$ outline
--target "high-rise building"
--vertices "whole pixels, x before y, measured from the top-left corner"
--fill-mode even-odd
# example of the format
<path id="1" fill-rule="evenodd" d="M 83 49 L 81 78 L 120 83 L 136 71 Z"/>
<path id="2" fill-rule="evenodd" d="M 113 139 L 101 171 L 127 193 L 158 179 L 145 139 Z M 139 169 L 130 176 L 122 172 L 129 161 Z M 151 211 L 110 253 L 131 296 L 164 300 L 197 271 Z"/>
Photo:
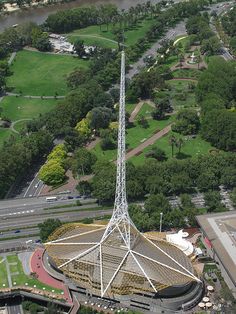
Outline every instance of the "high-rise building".
<path id="1" fill-rule="evenodd" d="M 107 226 L 95 225 L 79 225 L 69 230 L 64 226 L 54 234 L 55 239 L 45 244 L 53 264 L 78 285 L 78 289 L 87 293 L 103 297 L 115 299 L 129 306 L 135 306 L 144 311 L 157 312 L 162 308 L 176 309 L 189 308 L 198 302 L 202 289 L 202 283 L 196 275 L 191 262 L 185 254 L 175 246 L 161 239 L 152 239 L 139 232 L 129 216 L 126 194 L 125 136 L 125 55 L 122 51 L 121 61 L 120 97 L 117 164 L 116 193 L 113 214 Z"/>

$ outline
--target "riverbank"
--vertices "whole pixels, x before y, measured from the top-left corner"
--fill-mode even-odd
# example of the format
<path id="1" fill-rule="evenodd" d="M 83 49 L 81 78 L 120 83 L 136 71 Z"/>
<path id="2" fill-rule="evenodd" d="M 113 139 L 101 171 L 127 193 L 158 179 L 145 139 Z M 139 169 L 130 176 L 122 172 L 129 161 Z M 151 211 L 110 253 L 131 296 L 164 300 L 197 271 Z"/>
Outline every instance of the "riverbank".
<path id="1" fill-rule="evenodd" d="M 61 2 L 59 1 L 55 3 L 47 3 L 51 0 L 46 0 L 44 5 L 42 1 L 36 6 L 25 7 L 21 9 L 12 9 L 12 10 L 0 15 L 0 32 L 2 32 L 5 28 L 10 27 L 17 24 L 21 24 L 27 22 L 33 22 L 37 24 L 41 24 L 44 23 L 48 16 L 51 14 L 68 9 L 72 9 L 78 7 L 86 5 L 94 5 L 96 6 L 106 4 L 112 4 L 116 5 L 118 9 L 123 10 L 128 10 L 131 6 L 135 7 L 136 5 L 146 3 L 146 0 L 132 0 L 127 1 L 119 0 L 76 0 L 68 2 Z M 152 3 L 154 4 L 160 2 L 160 0 L 153 0 Z"/>

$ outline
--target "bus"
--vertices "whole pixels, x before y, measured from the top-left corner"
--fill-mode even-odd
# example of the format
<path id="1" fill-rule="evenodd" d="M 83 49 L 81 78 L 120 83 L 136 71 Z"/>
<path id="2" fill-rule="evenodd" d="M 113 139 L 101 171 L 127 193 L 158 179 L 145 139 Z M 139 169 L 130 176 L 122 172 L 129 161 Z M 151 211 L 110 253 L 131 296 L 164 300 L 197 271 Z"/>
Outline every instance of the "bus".
<path id="1" fill-rule="evenodd" d="M 52 202 L 57 200 L 58 199 L 57 196 L 54 196 L 50 197 L 46 197 L 46 201 L 48 202 Z"/>

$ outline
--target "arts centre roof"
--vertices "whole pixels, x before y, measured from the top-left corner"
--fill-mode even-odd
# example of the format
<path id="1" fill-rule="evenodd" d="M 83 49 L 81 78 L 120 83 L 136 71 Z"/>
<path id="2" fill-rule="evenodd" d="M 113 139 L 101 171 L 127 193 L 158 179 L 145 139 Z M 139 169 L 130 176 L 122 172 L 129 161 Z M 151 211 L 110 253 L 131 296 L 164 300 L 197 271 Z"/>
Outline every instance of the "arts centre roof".
<path id="1" fill-rule="evenodd" d="M 80 281 L 84 275 L 82 273 L 86 272 L 90 274 L 89 285 L 97 284 L 97 290 L 100 290 L 102 296 L 107 295 L 111 292 L 123 293 L 127 294 L 136 289 L 139 290 L 141 285 L 146 292 L 156 292 L 170 286 L 183 285 L 189 282 L 199 280 L 193 273 L 193 269 L 190 261 L 181 250 L 164 240 L 151 240 L 139 232 L 134 225 L 130 225 L 131 244 L 129 249 L 126 244 L 121 232 L 119 224 L 115 227 L 104 237 L 106 226 L 76 224 L 72 230 L 66 232 L 66 226 L 59 229 L 61 236 L 56 240 L 51 241 L 46 244 L 48 253 L 56 263 L 58 267 L 68 275 Z"/>

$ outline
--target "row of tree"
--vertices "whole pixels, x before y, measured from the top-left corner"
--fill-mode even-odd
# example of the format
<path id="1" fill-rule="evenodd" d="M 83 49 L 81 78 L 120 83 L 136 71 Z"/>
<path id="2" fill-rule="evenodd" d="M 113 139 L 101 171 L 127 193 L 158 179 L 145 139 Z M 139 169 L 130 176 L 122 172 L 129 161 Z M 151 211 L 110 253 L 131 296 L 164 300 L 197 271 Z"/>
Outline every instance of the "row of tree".
<path id="1" fill-rule="evenodd" d="M 190 193 L 194 192 L 196 188 L 204 192 L 218 189 L 221 184 L 225 185 L 228 189 L 236 186 L 236 170 L 235 172 L 236 158 L 234 153 L 217 153 L 199 157 L 195 159 L 181 160 L 171 159 L 167 161 L 159 162 L 155 160 L 150 160 L 143 165 L 135 167 L 132 163 L 127 163 L 127 191 L 129 200 L 136 200 L 143 197 L 147 194 L 155 194 L 162 193 L 167 196 L 178 195 L 184 193 Z M 111 163 L 98 161 L 93 168 L 94 177 L 90 186 L 90 190 L 96 198 L 103 202 L 112 201 L 115 194 L 115 164 Z"/>
<path id="2" fill-rule="evenodd" d="M 6 58 L 11 52 L 20 50 L 23 46 L 29 45 L 41 51 L 47 51 L 51 50 L 51 45 L 49 40 L 48 33 L 43 31 L 41 27 L 34 23 L 30 22 L 18 26 L 17 28 L 7 28 L 4 32 L 0 33 L 0 59 Z"/>
<path id="3" fill-rule="evenodd" d="M 199 41 L 201 44 L 201 52 L 204 54 L 210 55 L 214 55 L 220 51 L 221 45 L 220 41 L 211 29 L 209 25 L 210 21 L 210 17 L 207 12 L 202 13 L 204 14 L 200 14 L 190 17 L 188 20 L 186 24 L 186 28 L 189 35 L 195 35 L 191 37 L 196 41 Z"/>
<path id="4" fill-rule="evenodd" d="M 202 122 L 201 133 L 204 139 L 208 140 L 211 144 L 220 149 L 231 151 L 235 151 L 236 147 L 236 114 L 235 110 L 236 102 L 236 76 L 235 61 L 229 62 L 224 61 L 223 58 L 216 57 L 211 60 L 209 64 L 208 69 L 203 72 L 199 80 L 196 91 L 196 95 L 201 107 Z"/>

